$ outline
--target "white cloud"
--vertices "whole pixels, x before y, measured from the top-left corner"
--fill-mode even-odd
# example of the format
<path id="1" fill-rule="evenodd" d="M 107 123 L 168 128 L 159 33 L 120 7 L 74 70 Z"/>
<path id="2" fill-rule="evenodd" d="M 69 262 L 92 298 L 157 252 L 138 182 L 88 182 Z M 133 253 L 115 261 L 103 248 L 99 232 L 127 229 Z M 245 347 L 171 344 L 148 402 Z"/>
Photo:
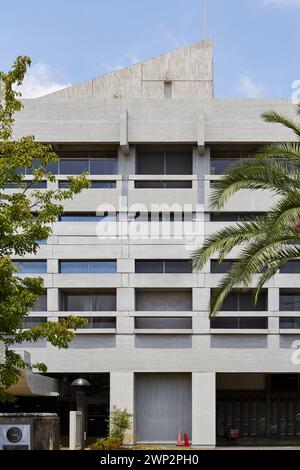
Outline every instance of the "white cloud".
<path id="1" fill-rule="evenodd" d="M 23 83 L 18 89 L 22 94 L 22 98 L 36 98 L 54 92 L 71 85 L 70 83 L 59 83 L 53 80 L 53 72 L 50 66 L 44 63 L 36 63 L 30 68 L 24 78 Z"/>
<path id="2" fill-rule="evenodd" d="M 283 6 L 300 6 L 300 0 L 264 0 L 264 4 L 266 5 Z"/>
<path id="3" fill-rule="evenodd" d="M 247 98 L 261 98 L 262 95 L 264 91 L 264 86 L 258 83 L 255 83 L 252 79 L 248 74 L 242 74 L 239 79 L 236 86 L 236 91 L 239 95 L 244 97 Z"/>
<path id="4" fill-rule="evenodd" d="M 117 61 L 113 63 L 109 63 L 101 62 L 101 67 L 107 72 L 113 72 L 137 63 L 141 61 L 140 60 L 137 54 L 137 52 L 135 49 L 128 52 L 127 52 L 117 59 Z"/>

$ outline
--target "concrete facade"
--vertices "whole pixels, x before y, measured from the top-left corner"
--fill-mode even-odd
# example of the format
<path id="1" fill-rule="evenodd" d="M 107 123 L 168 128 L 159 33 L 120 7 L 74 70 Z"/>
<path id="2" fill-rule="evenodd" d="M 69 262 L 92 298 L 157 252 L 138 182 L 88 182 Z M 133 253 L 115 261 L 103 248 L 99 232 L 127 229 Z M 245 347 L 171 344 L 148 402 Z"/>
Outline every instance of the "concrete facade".
<path id="1" fill-rule="evenodd" d="M 192 238 L 167 236 L 147 237 L 118 236 L 114 238 L 97 237 L 97 222 L 57 222 L 53 224 L 53 233 L 46 245 L 41 246 L 35 259 L 47 260 L 47 272 L 43 276 L 47 290 L 47 311 L 31 313 L 55 321 L 71 312 L 62 311 L 61 294 L 64 290 L 95 289 L 112 289 L 116 293 L 117 311 L 75 311 L 70 313 L 85 316 L 116 318 L 115 328 L 94 328 L 79 331 L 77 338 L 68 350 L 55 350 L 46 343 L 26 347 L 33 360 L 45 361 L 51 374 L 110 373 L 110 406 L 118 406 L 131 412 L 136 420 L 134 399 L 135 373 L 191 374 L 192 400 L 192 440 L 196 446 L 215 447 L 216 374 L 239 373 L 243 374 L 296 373 L 300 370 L 291 360 L 293 341 L 297 340 L 299 331 L 281 330 L 279 320 L 283 315 L 298 316 L 298 312 L 279 312 L 279 297 L 281 288 L 300 288 L 299 276 L 292 274 L 277 274 L 268 284 L 268 309 L 260 311 L 231 311 L 221 312 L 219 317 L 263 317 L 269 319 L 266 329 L 212 329 L 207 315 L 211 289 L 216 287 L 222 275 L 211 273 L 209 264 L 201 273 L 135 273 L 135 260 L 184 260 L 189 258 L 190 252 L 202 243 L 206 235 L 222 227 L 226 222 L 209 221 L 209 197 L 212 182 L 221 177 L 210 172 L 214 145 L 234 145 L 238 148 L 246 143 L 253 144 L 294 139 L 293 134 L 277 126 L 264 124 L 259 117 L 264 110 L 273 109 L 294 117 L 293 105 L 286 101 L 254 100 L 220 100 L 213 98 L 212 43 L 207 41 L 156 58 L 35 100 L 24 100 L 24 109 L 18 115 L 15 125 L 15 138 L 32 133 L 38 141 L 51 143 L 56 150 L 114 149 L 118 156 L 118 173 L 113 175 L 92 175 L 92 181 L 115 181 L 115 188 L 85 190 L 73 200 L 64 203 L 66 212 L 96 212 L 102 206 L 116 208 L 120 220 L 137 224 L 129 215 L 135 211 L 153 211 L 153 204 L 176 205 L 174 212 L 181 211 L 184 204 L 192 214 L 195 234 Z M 161 148 L 188 146 L 192 155 L 193 170 L 191 175 L 163 174 L 136 174 L 136 165 L 139 148 L 155 145 Z M 117 273 L 59 274 L 59 260 L 98 260 L 117 260 Z M 272 194 L 243 192 L 229 202 L 224 211 L 234 213 L 267 211 L 274 199 Z M 156 328 L 136 329 L 135 318 L 191 318 L 191 329 Z M 191 300 L 190 307 L 168 305 L 161 299 L 161 310 L 158 306 L 160 297 L 155 292 L 178 293 L 180 288 Z M 155 293 L 155 308 L 136 310 L 137 293 L 142 290 Z M 185 183 L 187 187 L 176 189 L 168 187 L 151 189 L 136 188 L 139 181 Z M 58 175 L 58 181 L 66 181 L 67 175 Z M 136 229 L 143 230 L 142 222 Z M 175 440 L 179 429 L 174 429 Z"/>

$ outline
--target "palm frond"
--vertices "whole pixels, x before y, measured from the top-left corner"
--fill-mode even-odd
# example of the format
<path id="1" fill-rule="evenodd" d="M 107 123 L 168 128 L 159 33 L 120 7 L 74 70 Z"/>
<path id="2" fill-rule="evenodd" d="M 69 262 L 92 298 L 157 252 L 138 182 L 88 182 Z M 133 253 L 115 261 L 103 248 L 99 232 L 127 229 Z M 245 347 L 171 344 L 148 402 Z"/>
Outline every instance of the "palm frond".
<path id="1" fill-rule="evenodd" d="M 275 160 L 252 159 L 242 160 L 231 167 L 221 180 L 216 181 L 216 188 L 211 192 L 210 203 L 213 208 L 217 210 L 222 209 L 228 200 L 236 193 L 242 189 L 252 190 L 269 190 L 277 194 L 283 195 L 291 191 L 291 187 L 300 188 L 300 173 L 292 172 L 287 162 Z"/>
<path id="2" fill-rule="evenodd" d="M 239 248 L 239 258 L 222 280 L 217 289 L 213 290 L 210 305 L 210 315 L 215 315 L 220 309 L 227 295 L 235 288 L 248 289 L 253 287 L 255 276 L 259 275 L 255 289 L 254 302 L 257 302 L 258 296 L 262 288 L 287 261 L 300 258 L 300 141 L 300 123 L 275 111 L 268 111 L 261 116 L 267 122 L 281 124 L 295 133 L 297 138 L 295 142 L 285 142 L 271 143 L 261 148 L 255 157 L 249 157 L 241 160 L 236 164 L 229 168 L 223 178 L 216 182 L 216 188 L 212 191 L 210 201 L 212 208 L 218 211 L 222 209 L 230 198 L 241 190 L 259 191 L 267 190 L 278 196 L 273 206 L 267 214 L 255 218 L 250 221 L 241 222 L 225 227 L 207 238 L 202 247 L 192 254 L 193 265 L 196 270 L 200 270 L 209 260 L 213 254 L 217 254 L 221 263 L 234 249 Z M 300 116 L 300 103 L 296 108 L 296 115 Z"/>
<path id="3" fill-rule="evenodd" d="M 260 291 L 262 287 L 276 272 L 286 261 L 294 258 L 300 256 L 300 246 L 288 246 L 290 238 L 273 241 L 267 245 L 267 239 L 261 239 L 258 243 L 254 243 L 248 246 L 242 251 L 240 259 L 235 262 L 233 266 L 223 279 L 214 294 L 210 304 L 210 316 L 215 315 L 229 293 L 236 287 L 247 289 L 251 286 L 254 276 L 264 271 L 261 275 L 255 291 L 254 303 L 256 302 Z M 274 272 L 274 263 L 277 267 Z"/>
<path id="4" fill-rule="evenodd" d="M 218 253 L 221 262 L 232 250 L 234 248 L 244 243 L 252 241 L 259 237 L 264 229 L 265 222 L 263 218 L 257 218 L 250 221 L 240 222 L 232 226 L 223 228 L 214 234 L 211 235 L 207 238 L 202 247 L 192 253 L 193 266 L 195 270 L 201 270 L 203 267 L 209 260 L 213 254 Z"/>
<path id="5" fill-rule="evenodd" d="M 280 124 L 291 130 L 295 133 L 298 138 L 300 138 L 300 126 L 293 120 L 285 116 L 278 112 L 274 111 L 268 111 L 264 113 L 263 113 L 261 117 L 265 122 L 272 123 Z"/>
<path id="6" fill-rule="evenodd" d="M 277 143 L 270 143 L 265 145 L 259 149 L 256 155 L 257 158 L 266 158 L 270 159 L 275 158 L 290 160 L 293 165 L 291 168 L 293 169 L 294 166 L 298 167 L 300 164 L 300 142 L 279 142 Z"/>
<path id="7" fill-rule="evenodd" d="M 261 274 L 257 283 L 255 291 L 254 300 L 255 304 L 257 302 L 259 294 L 262 288 L 276 273 L 283 265 L 292 260 L 296 258 L 300 257 L 300 247 L 291 246 L 293 247 L 285 247 L 282 253 L 278 253 L 276 260 L 272 261 L 269 260 L 267 269 Z"/>

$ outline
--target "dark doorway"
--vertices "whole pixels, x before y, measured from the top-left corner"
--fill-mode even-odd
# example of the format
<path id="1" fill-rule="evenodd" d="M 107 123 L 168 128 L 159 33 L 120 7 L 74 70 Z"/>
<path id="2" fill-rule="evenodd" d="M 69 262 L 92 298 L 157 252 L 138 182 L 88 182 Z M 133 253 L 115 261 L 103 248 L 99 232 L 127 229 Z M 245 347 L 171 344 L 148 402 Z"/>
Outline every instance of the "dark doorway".
<path id="1" fill-rule="evenodd" d="M 296 374 L 274 374 L 270 375 L 266 375 L 266 383 L 265 390 L 217 390 L 217 421 L 216 425 L 217 431 L 217 444 L 222 445 L 299 445 L 300 439 L 300 376 Z M 239 438 L 231 442 L 228 439 L 228 430 L 239 430 Z"/>

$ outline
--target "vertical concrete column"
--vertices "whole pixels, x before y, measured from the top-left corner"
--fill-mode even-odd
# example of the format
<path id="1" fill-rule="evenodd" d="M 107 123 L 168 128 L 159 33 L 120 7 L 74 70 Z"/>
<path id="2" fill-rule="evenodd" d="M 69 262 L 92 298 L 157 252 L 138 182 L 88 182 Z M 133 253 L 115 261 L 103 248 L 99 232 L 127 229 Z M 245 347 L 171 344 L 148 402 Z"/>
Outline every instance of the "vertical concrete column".
<path id="1" fill-rule="evenodd" d="M 192 373 L 192 442 L 193 446 L 199 446 L 207 448 L 213 448 L 216 444 L 216 375 L 213 371 L 208 373 Z"/>
<path id="2" fill-rule="evenodd" d="M 271 312 L 278 312 L 279 310 L 279 288 L 268 288 L 268 311 Z"/>
<path id="3" fill-rule="evenodd" d="M 129 287 L 125 288 L 117 288 L 117 308 L 118 312 L 127 311 L 134 311 L 135 309 L 135 293 L 134 288 L 130 288 Z"/>
<path id="4" fill-rule="evenodd" d="M 48 312 L 57 312 L 60 310 L 59 299 L 59 290 L 56 288 L 48 288 L 47 291 L 47 308 Z"/>
<path id="5" fill-rule="evenodd" d="M 110 410 L 116 407 L 122 410 L 127 410 L 130 414 L 134 415 L 134 372 L 110 372 Z M 125 440 L 124 444 L 130 445 L 134 443 L 134 429 L 133 425 L 134 421 L 132 418 L 132 429 L 126 433 Z"/>

